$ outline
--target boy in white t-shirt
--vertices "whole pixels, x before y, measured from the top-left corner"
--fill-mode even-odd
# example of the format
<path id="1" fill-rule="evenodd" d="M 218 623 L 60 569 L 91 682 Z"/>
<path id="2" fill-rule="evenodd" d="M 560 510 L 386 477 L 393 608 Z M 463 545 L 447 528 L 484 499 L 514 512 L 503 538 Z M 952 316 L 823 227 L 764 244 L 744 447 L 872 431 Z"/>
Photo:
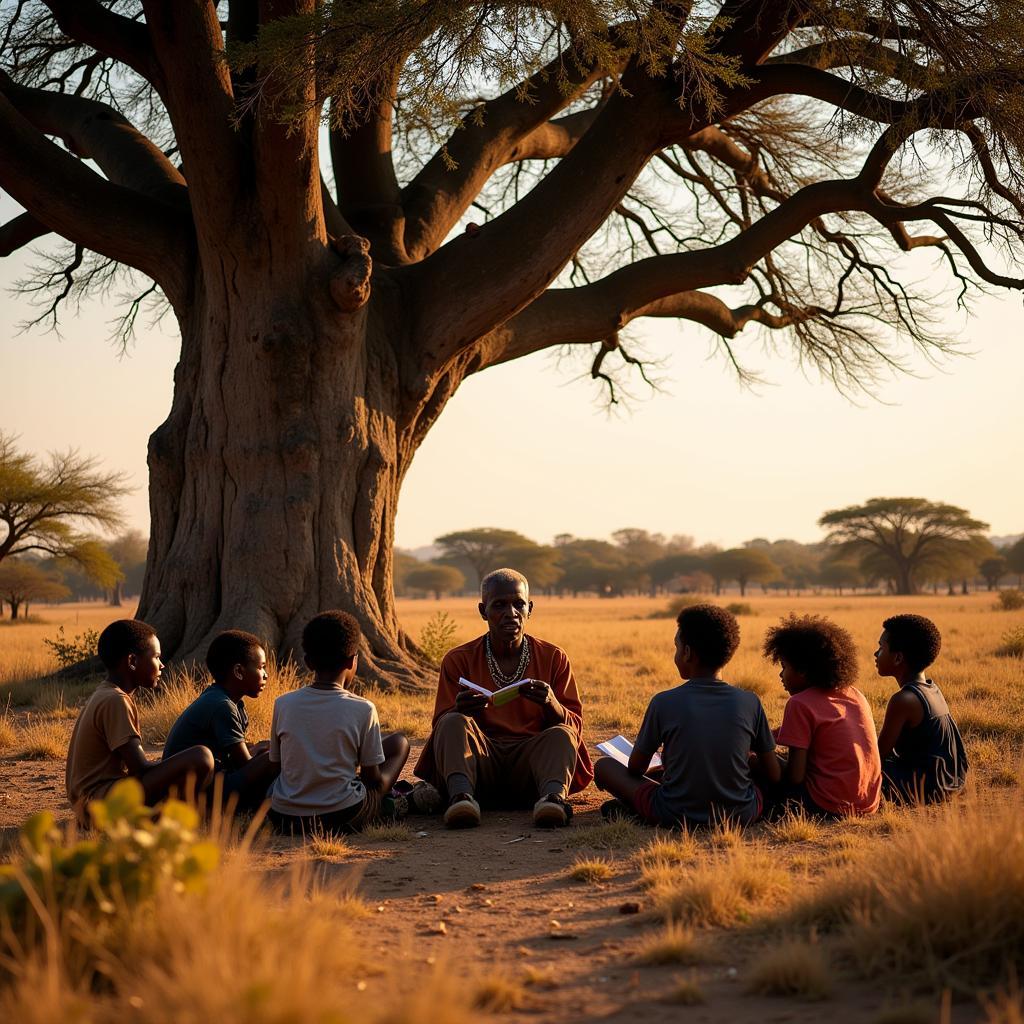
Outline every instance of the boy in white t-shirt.
<path id="1" fill-rule="evenodd" d="M 312 684 L 278 697 L 274 704 L 270 738 L 270 761 L 280 763 L 280 772 L 270 791 L 270 819 L 278 830 L 286 833 L 355 832 L 378 817 L 382 800 L 391 791 L 409 755 L 409 741 L 399 732 L 382 737 L 375 705 L 345 688 L 356 675 L 361 631 L 356 619 L 343 611 L 328 611 L 315 616 L 306 626 L 301 637 L 306 666 L 315 673 Z"/>

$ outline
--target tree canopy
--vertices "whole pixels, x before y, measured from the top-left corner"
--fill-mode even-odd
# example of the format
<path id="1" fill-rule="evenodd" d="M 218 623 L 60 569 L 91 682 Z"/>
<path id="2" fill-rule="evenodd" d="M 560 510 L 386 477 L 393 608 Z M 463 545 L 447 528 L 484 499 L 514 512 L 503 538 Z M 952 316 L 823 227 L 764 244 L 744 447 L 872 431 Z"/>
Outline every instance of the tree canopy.
<path id="1" fill-rule="evenodd" d="M 367 679 L 419 678 L 394 608 L 392 540 L 399 487 L 420 444 L 467 375 L 546 349 L 577 353 L 612 403 L 621 399 L 632 371 L 650 380 L 652 369 L 627 330 L 644 317 L 676 320 L 680 342 L 709 337 L 741 378 L 751 378 L 737 336 L 787 350 L 843 389 L 868 387 L 915 346 L 934 356 L 951 346 L 941 329 L 945 309 L 990 287 L 1021 289 L 1024 27 L 1017 0 L 706 0 L 685 4 L 619 0 L 451 3 L 212 0 L 5 0 L 0 28 L 0 185 L 24 210 L 0 230 L 0 255 L 42 239 L 49 257 L 30 284 L 51 320 L 64 300 L 120 283 L 131 289 L 121 333 L 126 337 L 146 297 L 165 299 L 182 332 L 170 415 L 150 440 L 152 537 L 139 613 L 159 629 L 166 651 L 192 657 L 227 625 L 253 629 L 284 654 L 296 649 L 303 621 L 321 607 L 345 606 L 361 618 Z"/>
<path id="2" fill-rule="evenodd" d="M 840 556 L 859 556 L 868 572 L 890 577 L 898 594 L 911 594 L 915 592 L 923 574 L 931 567 L 941 567 L 952 558 L 960 559 L 973 554 L 978 543 L 988 543 L 979 533 L 989 525 L 971 517 L 963 508 L 919 498 L 873 498 L 859 506 L 852 506 L 827 512 L 819 519 L 819 525 L 829 528 L 828 541 L 835 546 Z"/>
<path id="3" fill-rule="evenodd" d="M 57 601 L 69 596 L 70 590 L 57 575 L 46 571 L 33 562 L 10 557 L 0 564 L 0 600 L 5 600 L 9 604 L 11 620 L 16 620 L 20 609 L 24 606 L 23 614 L 27 618 L 29 603 L 44 601 Z"/>
<path id="4" fill-rule="evenodd" d="M 114 530 L 122 524 L 119 500 L 129 492 L 123 474 L 98 470 L 98 461 L 73 450 L 52 453 L 43 462 L 17 450 L 15 437 L 0 433 L 0 522 L 6 530 L 0 538 L 0 563 L 10 557 L 27 553 L 74 561 L 90 577 L 104 587 L 110 587 L 120 572 L 111 556 L 94 536 L 82 531 L 89 529 Z"/>

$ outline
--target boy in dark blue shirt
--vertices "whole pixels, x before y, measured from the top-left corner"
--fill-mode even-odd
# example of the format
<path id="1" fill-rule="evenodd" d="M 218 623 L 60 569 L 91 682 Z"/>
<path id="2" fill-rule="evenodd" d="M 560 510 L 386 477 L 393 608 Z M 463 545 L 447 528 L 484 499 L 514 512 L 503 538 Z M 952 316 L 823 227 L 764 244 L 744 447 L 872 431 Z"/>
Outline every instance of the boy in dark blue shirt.
<path id="1" fill-rule="evenodd" d="M 684 683 L 652 697 L 627 767 L 607 756 L 595 764 L 595 782 L 636 812 L 646 823 L 689 828 L 730 819 L 745 825 L 760 817 L 764 801 L 751 776 L 751 753 L 765 778 L 776 783 L 781 776 L 773 738 L 758 695 L 732 686 L 718 677 L 739 644 L 739 628 L 734 615 L 716 605 L 702 604 L 686 608 L 678 615 L 675 642 L 675 666 Z M 645 777 L 654 754 L 662 748 L 663 773 L 659 782 Z"/>
<path id="2" fill-rule="evenodd" d="M 237 810 L 253 810 L 262 803 L 280 767 L 270 761 L 266 742 L 250 748 L 246 740 L 248 717 L 243 700 L 260 696 L 267 680 L 265 651 L 256 635 L 240 630 L 230 630 L 221 633 L 212 641 L 207 653 L 206 663 L 214 681 L 181 714 L 168 734 L 164 752 L 165 757 L 197 744 L 208 747 L 213 753 L 217 771 L 220 775 L 224 800 L 235 794 Z"/>
<path id="3" fill-rule="evenodd" d="M 921 615 L 903 614 L 885 619 L 875 656 L 878 675 L 894 677 L 900 689 L 890 698 L 878 742 L 883 772 L 883 792 L 887 799 L 899 802 L 940 802 L 959 791 L 965 784 L 968 762 L 962 739 L 944 698 L 936 684 L 925 676 L 925 670 L 933 663 L 941 648 L 941 636 L 935 624 Z"/>

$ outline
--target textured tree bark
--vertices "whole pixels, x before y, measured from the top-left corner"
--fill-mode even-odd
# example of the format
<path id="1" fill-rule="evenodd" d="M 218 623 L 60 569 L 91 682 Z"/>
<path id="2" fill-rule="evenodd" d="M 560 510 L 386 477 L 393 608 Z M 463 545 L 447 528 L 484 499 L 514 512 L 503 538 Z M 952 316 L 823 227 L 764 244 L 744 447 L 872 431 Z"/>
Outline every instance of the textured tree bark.
<path id="1" fill-rule="evenodd" d="M 212 637 L 222 629 L 242 627 L 256 632 L 279 657 L 301 656 L 301 630 L 319 611 L 341 607 L 358 617 L 365 635 L 359 679 L 388 687 L 417 688 L 426 678 L 416 645 L 400 630 L 392 590 L 392 548 L 399 487 L 422 432 L 408 429 L 428 405 L 400 386 L 396 327 L 375 312 L 399 307 L 395 294 L 353 309 L 345 296 L 360 291 L 358 244 L 342 252 L 343 263 L 311 270 L 303 288 L 278 280 L 272 260 L 260 261 L 263 273 L 251 274 L 252 260 L 206 273 L 181 324 L 183 343 L 170 416 L 149 440 L 151 539 L 138 616 L 156 627 L 166 652 L 179 660 L 202 658 Z"/>

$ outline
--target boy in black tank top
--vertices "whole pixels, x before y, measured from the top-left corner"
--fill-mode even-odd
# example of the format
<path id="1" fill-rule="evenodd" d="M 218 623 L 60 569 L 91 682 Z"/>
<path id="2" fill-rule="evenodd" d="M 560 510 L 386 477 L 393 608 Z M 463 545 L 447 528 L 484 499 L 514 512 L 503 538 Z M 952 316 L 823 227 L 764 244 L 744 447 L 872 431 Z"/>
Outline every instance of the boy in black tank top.
<path id="1" fill-rule="evenodd" d="M 883 792 L 887 799 L 901 802 L 932 803 L 945 800 L 963 787 L 968 769 L 968 762 L 961 736 L 940 689 L 923 673 L 939 654 L 941 637 L 933 622 L 923 616 L 904 614 L 885 619 L 875 658 L 878 675 L 894 677 L 900 688 L 889 701 L 879 739 L 883 773 Z"/>

